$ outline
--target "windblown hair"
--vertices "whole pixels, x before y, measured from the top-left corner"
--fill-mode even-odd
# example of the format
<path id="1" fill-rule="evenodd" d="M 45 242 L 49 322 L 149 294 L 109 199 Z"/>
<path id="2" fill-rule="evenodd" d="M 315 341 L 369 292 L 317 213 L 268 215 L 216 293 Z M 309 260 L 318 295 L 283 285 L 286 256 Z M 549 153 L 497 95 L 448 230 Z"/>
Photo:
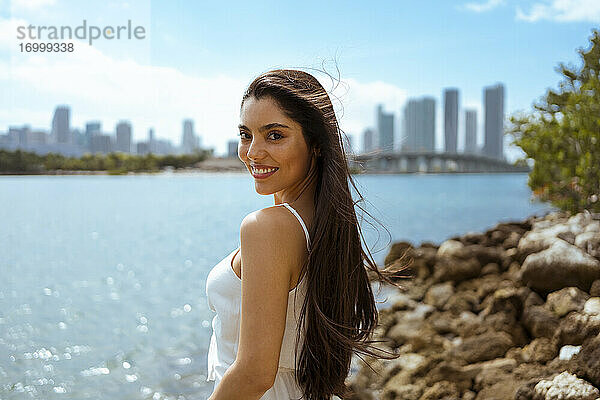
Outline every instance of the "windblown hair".
<path id="1" fill-rule="evenodd" d="M 353 351 L 377 358 L 394 359 L 399 355 L 379 349 L 374 351 L 371 343 L 382 342 L 370 339 L 378 323 L 378 312 L 369 277 L 368 269 L 379 280 L 397 286 L 391 277 L 407 277 L 397 274 L 405 269 L 408 265 L 394 271 L 388 268 L 380 270 L 367 247 L 365 252 L 361 243 L 362 233 L 355 211 L 355 205 L 368 214 L 358 203 L 364 200 L 351 176 L 343 143 L 343 132 L 339 127 L 332 103 L 326 91 L 315 77 L 305 71 L 277 69 L 261 74 L 250 84 L 243 95 L 242 104 L 250 97 L 258 99 L 269 97 L 276 101 L 285 114 L 300 125 L 309 150 L 315 151 L 317 175 L 314 200 L 315 214 L 309 234 L 311 239 L 311 250 L 302 271 L 306 271 L 307 291 L 302 308 L 296 340 L 296 380 L 304 392 L 303 399 L 310 400 L 330 399 L 333 394 L 345 399 L 351 394 L 345 383 L 350 370 Z M 302 350 L 298 358 L 298 345 L 302 330 L 305 334 Z M 358 197 L 357 201 L 353 200 L 348 182 L 352 184 Z"/>

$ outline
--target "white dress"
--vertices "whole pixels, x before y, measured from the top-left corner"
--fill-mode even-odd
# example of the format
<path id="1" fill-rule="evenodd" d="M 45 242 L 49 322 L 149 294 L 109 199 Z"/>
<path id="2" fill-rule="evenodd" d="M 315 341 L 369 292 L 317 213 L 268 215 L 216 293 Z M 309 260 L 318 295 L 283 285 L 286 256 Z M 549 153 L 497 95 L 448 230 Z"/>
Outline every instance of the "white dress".
<path id="1" fill-rule="evenodd" d="M 212 323 L 213 332 L 211 337 L 208 355 L 208 381 L 215 380 L 215 390 L 226 370 L 232 365 L 235 360 L 239 343 L 239 335 L 241 300 L 241 279 L 237 276 L 232 267 L 232 261 L 239 248 L 237 248 L 215 266 L 209 273 L 206 283 L 206 292 L 209 308 L 217 313 L 213 318 Z M 294 374 L 295 363 L 294 354 L 294 348 L 299 316 L 306 292 L 306 272 L 299 283 L 293 290 L 289 291 L 286 323 L 279 360 L 279 365 L 274 384 L 259 400 L 281 400 L 300 399 L 304 393 L 295 381 Z M 306 237 L 307 247 L 310 252 L 310 239 L 305 223 L 297 212 L 288 203 L 281 203 L 294 214 L 302 226 Z M 300 355 L 304 339 L 302 334 L 298 349 Z"/>

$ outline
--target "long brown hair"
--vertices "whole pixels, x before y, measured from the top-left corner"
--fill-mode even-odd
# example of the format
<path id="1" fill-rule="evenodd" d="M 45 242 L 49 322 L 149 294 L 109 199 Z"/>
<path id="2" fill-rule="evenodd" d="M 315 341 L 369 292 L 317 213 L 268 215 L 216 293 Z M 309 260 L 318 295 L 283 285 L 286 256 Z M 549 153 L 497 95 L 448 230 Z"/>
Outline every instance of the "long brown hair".
<path id="1" fill-rule="evenodd" d="M 305 400 L 329 399 L 334 394 L 345 400 L 350 393 L 344 382 L 350 370 L 353 352 L 386 359 L 397 359 L 398 355 L 378 349 L 376 353 L 370 344 L 382 341 L 369 340 L 378 323 L 378 311 L 369 278 L 368 270 L 372 270 L 379 280 L 395 285 L 391 277 L 406 277 L 397 273 L 407 268 L 395 269 L 395 273 L 387 268 L 380 270 L 367 247 L 364 251 L 361 243 L 362 233 L 355 211 L 355 205 L 369 215 L 358 203 L 364 201 L 350 173 L 343 143 L 343 132 L 340 128 L 328 93 L 313 75 L 299 70 L 277 69 L 260 74 L 248 87 L 243 96 L 242 107 L 246 99 L 268 97 L 276 101 L 286 115 L 301 125 L 303 135 L 310 150 L 317 153 L 317 180 L 314 198 L 315 214 L 309 234 L 311 239 L 311 250 L 303 267 L 306 271 L 307 291 L 302 308 L 296 340 L 296 381 L 303 388 Z M 298 345 L 302 330 L 306 334 L 301 353 L 298 358 Z M 353 200 L 348 183 L 352 183 L 359 200 Z"/>

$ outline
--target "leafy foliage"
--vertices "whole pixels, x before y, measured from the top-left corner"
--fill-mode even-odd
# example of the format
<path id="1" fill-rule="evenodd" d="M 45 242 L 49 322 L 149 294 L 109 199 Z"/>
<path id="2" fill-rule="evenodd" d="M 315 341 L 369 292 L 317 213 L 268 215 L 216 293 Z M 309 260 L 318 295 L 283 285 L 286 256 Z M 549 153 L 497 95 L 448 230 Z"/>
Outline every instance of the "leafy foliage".
<path id="1" fill-rule="evenodd" d="M 529 177 L 529 186 L 540 200 L 549 201 L 562 210 L 577 212 L 586 209 L 595 212 L 600 212 L 600 32 L 594 29 L 590 41 L 590 48 L 577 50 L 582 59 L 581 67 L 567 66 L 560 62 L 557 70 L 564 78 L 559 84 L 558 90 L 549 89 L 537 104 L 534 104 L 532 112 L 513 115 L 510 119 L 512 125 L 507 133 L 514 137 L 513 143 L 519 146 L 525 153 L 527 157 L 535 162 Z"/>
<path id="2" fill-rule="evenodd" d="M 151 153 L 143 156 L 132 155 L 123 153 L 110 153 L 105 155 L 98 153 L 94 154 L 86 153 L 81 158 L 69 157 L 54 153 L 44 155 L 18 150 L 11 152 L 0 149 L 0 173 L 44 173 L 50 171 L 61 170 L 84 171 L 108 171 L 112 174 L 120 174 L 130 172 L 139 172 L 143 171 L 150 172 L 161 170 L 168 166 L 178 169 L 188 167 L 206 159 L 211 152 L 210 150 L 198 151 L 194 154 L 158 156 Z"/>

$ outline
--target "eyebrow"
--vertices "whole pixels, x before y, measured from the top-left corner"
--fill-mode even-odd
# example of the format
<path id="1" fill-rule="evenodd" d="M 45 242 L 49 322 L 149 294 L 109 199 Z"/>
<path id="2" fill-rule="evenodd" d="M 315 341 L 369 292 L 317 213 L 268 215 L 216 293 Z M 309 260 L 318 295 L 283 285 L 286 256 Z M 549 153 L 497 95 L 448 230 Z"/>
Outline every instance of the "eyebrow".
<path id="1" fill-rule="evenodd" d="M 290 127 L 286 125 L 279 123 L 271 123 L 266 125 L 265 125 L 258 130 L 262 132 L 269 130 L 273 128 L 285 128 L 289 129 Z M 237 126 L 240 129 L 244 129 L 250 131 L 251 131 L 249 128 L 242 124 L 241 124 Z"/>

